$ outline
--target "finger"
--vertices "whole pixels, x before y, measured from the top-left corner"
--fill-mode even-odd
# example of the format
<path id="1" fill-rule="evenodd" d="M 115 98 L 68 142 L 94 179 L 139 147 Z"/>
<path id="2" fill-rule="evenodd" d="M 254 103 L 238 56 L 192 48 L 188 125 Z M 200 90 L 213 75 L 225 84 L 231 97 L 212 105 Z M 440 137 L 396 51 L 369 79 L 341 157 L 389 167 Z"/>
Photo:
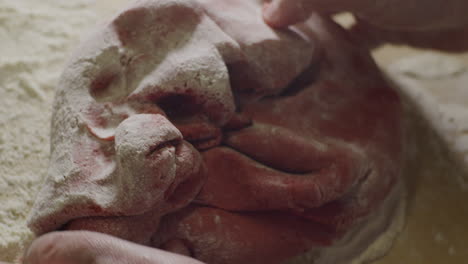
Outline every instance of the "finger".
<path id="1" fill-rule="evenodd" d="M 363 0 L 273 0 L 270 2 L 264 4 L 263 13 L 264 19 L 266 23 L 273 27 L 284 27 L 301 22 L 308 18 L 312 12 L 325 13 L 330 14 L 345 11 L 359 10 L 361 6 L 363 6 Z"/>
<path id="2" fill-rule="evenodd" d="M 270 26 L 277 27 L 283 27 L 297 23 L 306 19 L 309 14 L 308 10 L 304 10 L 304 7 L 307 6 L 304 0 L 273 0 L 273 1 L 264 5 L 263 13 L 264 19 Z"/>
<path id="3" fill-rule="evenodd" d="M 47 234 L 35 240 L 28 250 L 24 259 L 24 264 L 87 264 L 91 263 L 102 264 L 121 264 L 125 263 L 148 264 L 202 264 L 201 262 L 187 257 L 144 246 L 139 245 L 104 234 L 85 231 L 69 231 L 65 232 L 56 232 Z"/>
<path id="4" fill-rule="evenodd" d="M 54 232 L 42 236 L 34 241 L 33 242 L 28 249 L 23 259 L 24 264 L 43 264 L 47 263 L 52 264 L 79 264 L 88 262 L 91 263 L 95 256 L 90 252 L 85 249 L 88 247 L 92 247 L 90 241 L 84 240 L 81 235 L 73 235 L 72 233 L 64 232 Z"/>
<path id="5" fill-rule="evenodd" d="M 435 49 L 448 52 L 461 52 L 468 51 L 468 27 L 456 29 L 433 31 L 426 31 L 410 32 L 391 30 L 382 29 L 360 20 L 350 29 L 351 35 L 359 39 L 360 43 L 368 46 L 368 48 L 375 48 L 384 43 L 387 43 L 401 45 L 408 45 L 420 48 Z"/>
<path id="6" fill-rule="evenodd" d="M 358 41 L 360 45 L 364 46 L 368 49 L 372 49 L 377 48 L 385 43 L 385 41 L 382 36 L 383 31 L 376 27 L 371 25 L 364 21 L 356 18 L 356 23 L 349 28 L 350 35 Z"/>

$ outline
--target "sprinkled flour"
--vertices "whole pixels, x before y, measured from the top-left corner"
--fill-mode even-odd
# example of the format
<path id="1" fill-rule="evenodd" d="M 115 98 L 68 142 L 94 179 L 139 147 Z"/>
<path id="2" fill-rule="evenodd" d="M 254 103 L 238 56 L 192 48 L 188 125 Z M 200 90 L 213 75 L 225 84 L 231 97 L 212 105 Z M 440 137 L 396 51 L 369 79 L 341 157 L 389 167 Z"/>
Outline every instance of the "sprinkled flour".
<path id="1" fill-rule="evenodd" d="M 456 176 L 459 183 L 465 190 L 468 190 L 468 93 L 467 85 L 468 81 L 468 70 L 465 62 L 453 56 L 427 52 L 417 55 L 401 59 L 392 64 L 388 68 L 388 72 L 391 77 L 404 93 L 407 96 L 416 104 L 424 116 L 450 149 L 456 162 L 463 168 L 466 173 L 460 173 Z"/>
<path id="2" fill-rule="evenodd" d="M 25 221 L 37 190 L 47 171 L 49 151 L 49 131 L 51 108 L 55 86 L 62 69 L 64 61 L 84 29 L 95 23 L 95 14 L 89 10 L 91 0 L 75 0 L 71 1 L 59 0 L 0 0 L 0 144 L 0 260 L 13 261 L 21 253 L 24 242 L 32 238 L 31 232 L 26 228 Z"/>

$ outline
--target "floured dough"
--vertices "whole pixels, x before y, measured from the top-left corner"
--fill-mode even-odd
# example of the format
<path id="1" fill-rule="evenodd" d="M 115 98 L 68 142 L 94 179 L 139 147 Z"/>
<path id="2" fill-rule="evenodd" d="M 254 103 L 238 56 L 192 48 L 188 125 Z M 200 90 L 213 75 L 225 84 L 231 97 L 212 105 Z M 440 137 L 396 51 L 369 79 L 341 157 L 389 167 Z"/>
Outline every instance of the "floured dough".
<path id="1" fill-rule="evenodd" d="M 250 1 L 198 1 L 163 0 L 159 1 L 138 1 L 88 37 L 78 48 L 65 68 L 57 92 L 52 120 L 51 161 L 48 178 L 42 187 L 31 214 L 30 227 L 37 235 L 56 230 L 84 229 L 103 232 L 146 245 L 186 254 L 208 263 L 280 263 L 311 250 L 317 263 L 343 263 L 361 254 L 390 224 L 399 204 L 402 157 L 402 134 L 400 100 L 395 91 L 387 85 L 370 56 L 342 29 L 328 19 L 315 15 L 305 26 L 289 30 L 275 31 L 262 22 L 260 2 Z"/>

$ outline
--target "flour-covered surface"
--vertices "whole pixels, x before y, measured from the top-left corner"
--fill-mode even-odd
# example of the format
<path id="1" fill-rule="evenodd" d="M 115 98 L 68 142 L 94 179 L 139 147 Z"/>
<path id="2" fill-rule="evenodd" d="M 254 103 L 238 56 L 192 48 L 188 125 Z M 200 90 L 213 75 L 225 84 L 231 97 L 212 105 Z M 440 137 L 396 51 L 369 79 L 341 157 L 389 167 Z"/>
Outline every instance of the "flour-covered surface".
<path id="1" fill-rule="evenodd" d="M 46 174 L 49 155 L 49 131 L 52 100 L 55 86 L 70 48 L 75 45 L 83 30 L 95 23 L 94 14 L 89 11 L 90 1 L 82 0 L 67 1 L 53 0 L 38 1 L 34 0 L 22 0 L 18 1 L 0 0 L 0 141 L 0 260 L 12 261 L 22 252 L 22 243 L 30 240 L 32 236 L 25 224 L 25 220 L 41 182 Z"/>
<path id="2" fill-rule="evenodd" d="M 450 150 L 431 125 L 421 113 L 418 106 L 413 101 L 408 104 L 407 123 L 409 128 L 408 143 L 408 165 L 405 171 L 404 175 L 408 191 L 407 210 L 407 216 L 404 230 L 398 237 L 390 252 L 383 258 L 375 262 L 375 264 L 391 264 L 400 263 L 423 264 L 438 264 L 442 263 L 453 264 L 465 263 L 468 258 L 468 248 L 466 243 L 468 235 L 466 224 L 468 220 L 468 208 L 466 204 L 468 193 L 459 181 L 459 177 L 464 173 L 461 167 L 455 163 L 452 155 L 450 155 Z"/>
<path id="3" fill-rule="evenodd" d="M 465 61 L 458 59 L 454 56 L 449 56 L 430 52 L 401 59 L 389 66 L 389 73 L 404 93 L 417 107 L 442 139 L 448 146 L 453 157 L 465 172 L 461 171 L 455 176 L 461 186 L 468 190 L 468 179 L 466 171 L 468 168 L 468 66 Z"/>
<path id="4" fill-rule="evenodd" d="M 375 263 L 379 264 L 409 263 L 414 264 L 438 264 L 442 263 L 453 264 L 465 263 L 468 258 L 468 248 L 467 244 L 468 232 L 466 225 L 468 218 L 468 207 L 465 203 L 468 199 L 466 160 L 466 152 L 459 151 L 467 145 L 461 140 L 467 135 L 463 128 L 468 124 L 466 117 L 468 97 L 466 63 L 462 55 L 449 56 L 431 52 L 418 55 L 413 50 L 413 55 L 395 62 L 389 69 L 389 77 L 395 82 L 406 100 L 406 123 L 408 128 L 407 153 L 408 160 L 404 175 L 408 191 L 407 214 L 405 228 L 386 257 Z"/>

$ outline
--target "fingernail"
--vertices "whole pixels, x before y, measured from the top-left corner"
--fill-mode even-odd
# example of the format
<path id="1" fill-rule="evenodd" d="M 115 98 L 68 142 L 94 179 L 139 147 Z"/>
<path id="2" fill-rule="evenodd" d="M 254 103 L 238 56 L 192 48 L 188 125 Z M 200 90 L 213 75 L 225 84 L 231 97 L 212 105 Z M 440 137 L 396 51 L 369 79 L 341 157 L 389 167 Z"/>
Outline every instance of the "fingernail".
<path id="1" fill-rule="evenodd" d="M 281 24 L 281 20 L 279 15 L 277 5 L 275 1 L 272 2 L 263 4 L 263 18 L 265 22 L 269 25 L 273 27 L 278 27 L 282 26 Z"/>
<path id="2" fill-rule="evenodd" d="M 265 19 L 269 21 L 270 20 L 273 15 L 274 17 L 273 11 L 274 13 L 274 8 L 272 8 L 272 4 L 270 3 L 264 3 L 263 6 L 262 11 L 264 19 Z"/>

